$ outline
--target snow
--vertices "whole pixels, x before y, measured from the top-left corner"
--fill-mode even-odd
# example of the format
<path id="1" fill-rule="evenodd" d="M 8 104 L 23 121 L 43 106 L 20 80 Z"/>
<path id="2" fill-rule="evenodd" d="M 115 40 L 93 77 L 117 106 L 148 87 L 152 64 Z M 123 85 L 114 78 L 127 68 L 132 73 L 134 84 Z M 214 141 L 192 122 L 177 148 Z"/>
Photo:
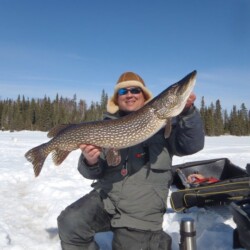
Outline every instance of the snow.
<path id="1" fill-rule="evenodd" d="M 63 163 L 60 167 L 55 167 L 50 156 L 46 160 L 42 171 L 39 177 L 35 178 L 31 164 L 25 159 L 24 155 L 29 149 L 42 143 L 48 140 L 45 132 L 32 132 L 28 131 L 16 132 L 4 131 L 0 133 L 0 152 L 1 160 L 0 169 L 1 173 L 0 178 L 0 250 L 40 250 L 44 249 L 53 250 L 61 250 L 57 229 L 57 217 L 64 208 L 91 190 L 91 181 L 83 178 L 77 171 L 77 163 L 80 152 L 79 150 L 73 151 Z M 209 250 L 227 250 L 232 249 L 232 233 L 235 226 L 228 207 L 211 208 L 207 209 L 194 207 L 190 209 L 185 213 L 175 213 L 170 206 L 164 217 L 163 227 L 166 232 L 170 234 L 173 240 L 173 250 L 179 249 L 179 232 L 180 222 L 182 218 L 190 217 L 194 219 L 197 233 L 197 249 Z M 185 157 L 174 157 L 174 164 L 184 163 L 184 162 L 224 157 L 229 158 L 233 163 L 243 168 L 250 162 L 250 137 L 219 136 L 221 137 L 206 137 L 205 149 L 193 155 Z M 102 250 L 111 249 L 112 232 L 103 233 L 97 234 L 96 238 Z"/>

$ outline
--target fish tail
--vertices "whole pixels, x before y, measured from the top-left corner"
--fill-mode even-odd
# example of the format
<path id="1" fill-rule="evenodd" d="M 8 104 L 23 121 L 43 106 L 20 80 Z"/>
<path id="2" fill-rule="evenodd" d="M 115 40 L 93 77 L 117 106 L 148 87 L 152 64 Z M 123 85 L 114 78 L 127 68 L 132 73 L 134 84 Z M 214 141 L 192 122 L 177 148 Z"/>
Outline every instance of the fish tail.
<path id="1" fill-rule="evenodd" d="M 46 150 L 47 146 L 45 142 L 44 144 L 41 145 L 33 148 L 28 151 L 25 155 L 26 159 L 32 163 L 33 165 L 34 172 L 36 178 L 40 173 L 42 168 L 45 161 L 45 160 L 50 152 Z"/>
<path id="2" fill-rule="evenodd" d="M 59 165 L 64 161 L 71 151 L 67 151 L 56 149 L 58 150 L 53 151 L 52 155 L 52 159 L 55 165 Z"/>

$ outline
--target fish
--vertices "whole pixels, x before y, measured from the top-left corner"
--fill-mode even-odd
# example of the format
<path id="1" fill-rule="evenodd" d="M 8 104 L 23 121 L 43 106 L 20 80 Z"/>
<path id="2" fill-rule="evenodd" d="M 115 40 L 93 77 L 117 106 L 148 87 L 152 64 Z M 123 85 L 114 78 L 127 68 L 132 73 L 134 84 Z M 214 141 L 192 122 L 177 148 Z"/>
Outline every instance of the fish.
<path id="1" fill-rule="evenodd" d="M 196 80 L 197 71 L 194 70 L 179 81 L 171 85 L 155 97 L 148 102 L 140 109 L 120 118 L 107 120 L 86 122 L 75 124 L 63 124 L 56 126 L 49 131 L 47 135 L 51 140 L 29 150 L 25 155 L 26 159 L 32 163 L 35 177 L 39 175 L 46 159 L 51 152 L 54 165 L 60 165 L 73 150 L 79 149 L 79 145 L 84 144 L 90 144 L 105 149 L 113 149 L 118 150 L 136 145 L 146 140 L 155 134 L 165 126 L 164 137 L 168 138 L 171 132 L 171 119 L 182 112 L 188 99 L 194 88 Z"/>

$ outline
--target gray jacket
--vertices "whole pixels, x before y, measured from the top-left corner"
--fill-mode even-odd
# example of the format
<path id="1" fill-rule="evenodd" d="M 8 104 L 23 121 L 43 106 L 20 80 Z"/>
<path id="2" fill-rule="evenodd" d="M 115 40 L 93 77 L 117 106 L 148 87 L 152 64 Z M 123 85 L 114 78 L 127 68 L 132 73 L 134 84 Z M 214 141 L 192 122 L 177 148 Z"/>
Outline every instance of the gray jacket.
<path id="1" fill-rule="evenodd" d="M 89 167 L 84 160 L 83 154 L 80 157 L 78 167 L 79 172 L 86 178 L 97 180 L 92 185 L 100 194 L 104 202 L 105 208 L 112 217 L 111 223 L 113 227 L 125 227 L 146 230 L 156 231 L 162 229 L 163 216 L 166 210 L 166 204 L 169 187 L 172 181 L 172 175 L 171 168 L 173 155 L 183 156 L 195 153 L 203 148 L 204 144 L 204 133 L 202 121 L 199 112 L 195 107 L 191 107 L 190 110 L 175 118 L 172 124 L 172 132 L 168 139 L 164 139 L 164 128 L 143 143 L 128 148 L 120 150 L 122 160 L 118 166 L 112 167 L 108 166 L 103 154 L 97 165 Z M 127 174 L 123 176 L 122 169 L 127 169 Z"/>

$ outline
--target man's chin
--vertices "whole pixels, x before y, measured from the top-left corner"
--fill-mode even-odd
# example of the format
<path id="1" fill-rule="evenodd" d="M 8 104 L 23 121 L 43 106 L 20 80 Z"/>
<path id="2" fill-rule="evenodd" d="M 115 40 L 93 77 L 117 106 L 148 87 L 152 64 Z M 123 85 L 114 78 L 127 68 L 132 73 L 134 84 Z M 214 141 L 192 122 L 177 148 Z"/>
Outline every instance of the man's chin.
<path id="1" fill-rule="evenodd" d="M 126 107 L 126 110 L 124 111 L 128 112 L 132 112 L 138 110 L 139 108 L 134 106 L 132 107 L 131 105 L 130 107 Z"/>

